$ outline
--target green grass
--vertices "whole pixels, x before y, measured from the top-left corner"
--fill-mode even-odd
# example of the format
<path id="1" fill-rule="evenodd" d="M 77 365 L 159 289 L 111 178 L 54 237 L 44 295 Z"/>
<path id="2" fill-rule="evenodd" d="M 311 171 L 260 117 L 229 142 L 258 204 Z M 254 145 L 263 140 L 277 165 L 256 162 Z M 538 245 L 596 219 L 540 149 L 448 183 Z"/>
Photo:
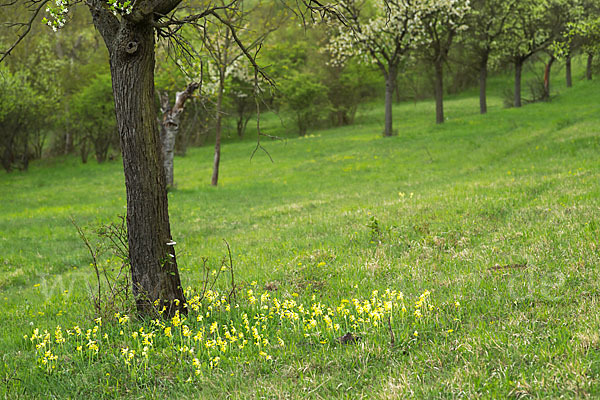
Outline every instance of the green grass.
<path id="1" fill-rule="evenodd" d="M 435 126 L 431 101 L 394 106 L 396 137 L 381 138 L 383 109 L 379 103 L 362 107 L 354 126 L 313 132 L 311 137 L 264 143 L 275 162 L 259 151 L 252 161 L 253 141 L 227 143 L 223 149 L 220 187 L 210 187 L 211 146 L 190 150 L 187 157 L 175 159 L 176 190 L 169 193 L 171 221 L 184 286 L 200 287 L 203 256 L 215 268 L 226 253 L 223 238 L 231 244 L 238 283 L 261 294 L 265 285 L 279 288 L 270 295 L 289 299 L 294 292 L 307 307 L 316 300 L 335 307 L 343 299 L 370 298 L 372 290 L 399 289 L 411 302 L 427 289 L 440 314 L 426 321 L 419 340 L 409 340 L 415 321 L 394 320 L 397 341 L 391 347 L 386 326 L 372 332 L 363 327 L 364 339 L 356 345 L 338 345 L 331 332 L 324 342 L 303 339 L 301 332 L 287 331 L 284 325 L 265 328 L 272 338 L 282 334 L 291 346 L 272 349 L 273 361 L 261 361 L 257 351 L 243 352 L 185 384 L 187 376 L 172 358 L 165 343 L 149 374 L 132 374 L 119 357 L 119 348 L 91 361 L 63 355 L 56 371 L 48 375 L 38 364 L 34 346 L 22 337 L 35 329 L 94 325 L 86 285 L 93 282 L 90 260 L 68 217 L 83 225 L 112 220 L 126 211 L 121 163 L 81 165 L 71 157 L 34 163 L 29 172 L 0 175 L 0 393 L 7 398 L 117 398 L 196 398 L 379 398 L 532 397 L 543 398 L 600 396 L 599 238 L 600 196 L 600 96 L 597 82 L 575 81 L 575 88 L 567 90 L 555 79 L 560 94 L 551 103 L 530 104 L 520 109 L 503 109 L 500 96 L 491 96 L 489 114 L 477 115 L 478 99 L 467 93 L 446 101 L 447 124 Z M 265 116 L 271 133 L 290 134 L 274 117 Z M 120 328 L 105 322 L 103 329 L 116 337 Z M 460 315 L 443 310 L 460 301 Z M 452 334 L 442 334 L 447 327 L 458 316 Z M 243 310 L 254 310 L 240 293 Z M 220 279 L 218 287 L 227 292 L 227 279 Z M 513 264 L 527 265 L 523 268 L 501 268 Z"/>

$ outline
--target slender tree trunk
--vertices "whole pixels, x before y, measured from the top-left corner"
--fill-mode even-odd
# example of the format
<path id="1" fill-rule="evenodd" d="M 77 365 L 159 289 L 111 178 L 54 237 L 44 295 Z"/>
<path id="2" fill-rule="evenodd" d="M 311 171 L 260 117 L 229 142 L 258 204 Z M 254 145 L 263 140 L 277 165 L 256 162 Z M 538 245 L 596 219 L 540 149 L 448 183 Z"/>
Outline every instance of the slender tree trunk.
<path id="1" fill-rule="evenodd" d="M 435 90 L 436 112 L 436 123 L 439 124 L 444 123 L 443 95 L 443 61 L 440 57 L 440 59 L 436 60 L 434 64 L 435 72 Z"/>
<path id="2" fill-rule="evenodd" d="M 179 132 L 180 116 L 184 109 L 185 102 L 190 98 L 195 90 L 200 86 L 199 83 L 190 83 L 183 92 L 176 92 L 176 97 L 174 105 L 170 107 L 168 93 L 161 94 L 161 109 L 163 113 L 163 117 L 161 125 L 161 138 L 163 157 L 163 162 L 165 173 L 167 188 L 174 186 L 174 157 L 176 140 Z"/>
<path id="3" fill-rule="evenodd" d="M 593 54 L 589 53 L 588 55 L 586 69 L 586 79 L 588 80 L 592 80 L 592 74 L 593 58 Z"/>
<path id="4" fill-rule="evenodd" d="M 138 312 L 142 316 L 154 317 L 163 309 L 162 317 L 170 317 L 177 311 L 185 313 L 185 298 L 181 285 L 169 223 L 167 192 L 155 106 L 154 74 L 155 58 L 155 47 L 152 14 L 135 23 L 125 18 L 119 19 L 113 17 L 101 2 L 89 0 L 88 4 L 96 27 L 101 33 L 109 50 L 114 99 L 123 160 L 127 201 L 127 231 L 133 290 Z"/>
<path id="5" fill-rule="evenodd" d="M 393 97 L 395 89 L 395 81 L 392 70 L 389 70 L 386 76 L 385 95 L 385 119 L 384 136 L 388 137 L 393 135 L 393 124 L 392 109 Z"/>
<path id="6" fill-rule="evenodd" d="M 565 64 L 566 70 L 565 68 L 566 74 L 566 84 L 567 88 L 571 88 L 572 86 L 572 66 L 571 57 L 569 54 L 566 59 Z"/>
<path id="7" fill-rule="evenodd" d="M 544 99 L 547 100 L 550 98 L 550 80 L 551 68 L 555 60 L 555 56 L 551 56 L 550 60 L 548 62 L 545 67 L 544 76 Z"/>
<path id="8" fill-rule="evenodd" d="M 487 54 L 482 58 L 480 66 L 479 83 L 480 114 L 487 114 L 487 98 L 486 94 L 487 80 L 487 73 L 488 56 Z"/>
<path id="9" fill-rule="evenodd" d="M 514 94 L 514 107 L 522 107 L 521 94 L 521 87 L 522 73 L 523 61 L 518 58 L 515 62 L 515 71 Z"/>
<path id="10" fill-rule="evenodd" d="M 214 187 L 218 185 L 219 170 L 220 161 L 221 145 L 221 135 L 222 115 L 221 111 L 222 107 L 222 102 L 224 87 L 224 71 L 220 71 L 220 75 L 219 84 L 216 107 L 216 132 L 215 149 L 213 167 L 213 171 L 212 176 L 211 183 Z"/>

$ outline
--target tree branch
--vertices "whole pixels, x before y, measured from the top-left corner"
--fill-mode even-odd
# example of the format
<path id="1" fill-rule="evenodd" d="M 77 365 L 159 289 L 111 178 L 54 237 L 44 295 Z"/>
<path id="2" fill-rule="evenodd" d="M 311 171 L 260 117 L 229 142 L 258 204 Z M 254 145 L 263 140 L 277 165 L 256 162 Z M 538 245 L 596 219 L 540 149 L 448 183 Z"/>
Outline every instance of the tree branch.
<path id="1" fill-rule="evenodd" d="M 29 21 L 23 24 L 26 28 L 24 32 L 18 36 L 14 43 L 10 46 L 8 50 L 1 52 L 0 63 L 7 57 L 8 57 L 14 48 L 28 35 L 32 28 L 33 23 L 39 13 L 46 4 L 48 0 L 39 1 L 39 4 L 36 0 L 32 0 L 32 4 L 38 3 L 36 7 L 33 9 L 33 13 Z M 15 4 L 16 0 L 11 2 L 3 5 L 9 6 Z"/>

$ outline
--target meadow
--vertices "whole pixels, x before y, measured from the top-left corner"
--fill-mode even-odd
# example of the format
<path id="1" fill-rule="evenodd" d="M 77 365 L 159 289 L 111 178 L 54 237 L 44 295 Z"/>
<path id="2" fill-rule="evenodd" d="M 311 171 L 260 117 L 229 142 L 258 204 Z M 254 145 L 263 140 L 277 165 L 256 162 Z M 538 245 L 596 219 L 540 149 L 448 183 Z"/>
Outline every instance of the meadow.
<path id="1" fill-rule="evenodd" d="M 171 225 L 184 287 L 188 288 L 189 316 L 171 320 L 139 321 L 131 314 L 96 316 L 88 296 L 95 283 L 90 257 L 70 219 L 91 233 L 91 226 L 114 221 L 125 212 L 124 178 L 120 161 L 81 165 L 75 157 L 49 159 L 33 164 L 27 173 L 0 174 L 0 393 L 6 398 L 413 398 L 580 398 L 600 396 L 600 235 L 600 93 L 597 81 L 578 80 L 568 91 L 557 78 L 552 102 L 529 104 L 520 109 L 504 109 L 498 91 L 490 97 L 490 113 L 480 116 L 474 90 L 451 98 L 446 103 L 447 123 L 435 126 L 432 101 L 394 105 L 396 137 L 382 138 L 383 104 L 364 104 L 353 126 L 311 132 L 306 138 L 292 138 L 293 125 L 265 115 L 264 131 L 288 137 L 280 141 L 262 141 L 273 160 L 260 151 L 250 160 L 256 142 L 229 140 L 223 147 L 219 187 L 210 187 L 212 147 L 190 149 L 186 157 L 175 158 L 175 189 L 169 192 Z M 230 271 L 226 266 L 212 290 L 202 297 L 206 266 L 213 277 L 228 257 L 224 239 L 230 244 L 238 293 L 230 305 Z"/>

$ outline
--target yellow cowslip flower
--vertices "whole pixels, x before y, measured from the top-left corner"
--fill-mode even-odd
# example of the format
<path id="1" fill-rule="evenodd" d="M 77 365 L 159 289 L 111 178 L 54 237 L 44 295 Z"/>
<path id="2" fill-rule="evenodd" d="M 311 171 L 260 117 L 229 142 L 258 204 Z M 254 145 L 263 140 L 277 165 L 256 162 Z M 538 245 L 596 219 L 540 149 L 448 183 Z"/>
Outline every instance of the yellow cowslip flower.
<path id="1" fill-rule="evenodd" d="M 311 308 L 315 317 L 318 316 L 323 315 L 323 312 L 322 305 L 319 301 L 319 303 L 313 303 L 311 306 Z"/>
<path id="2" fill-rule="evenodd" d="M 143 341 L 142 340 L 142 345 L 148 346 L 152 346 L 153 344 L 153 340 L 152 340 L 155 334 L 153 333 L 155 332 L 150 332 L 146 334 L 142 333 Z"/>
<path id="3" fill-rule="evenodd" d="M 218 329 L 218 323 L 219 322 L 215 321 L 211 324 L 209 332 L 212 334 L 216 332 Z"/>
<path id="4" fill-rule="evenodd" d="M 210 360 L 210 364 L 209 364 L 211 369 L 216 367 L 219 363 L 220 359 L 220 357 L 216 356 Z"/>
<path id="5" fill-rule="evenodd" d="M 415 337 L 418 337 L 418 331 L 415 330 L 413 334 Z"/>
<path id="6" fill-rule="evenodd" d="M 325 315 L 323 318 L 324 322 L 325 321 L 327 328 L 327 329 L 332 330 L 333 330 L 333 323 L 331 319 L 328 315 Z"/>
<path id="7" fill-rule="evenodd" d="M 99 326 L 103 325 L 102 324 L 102 319 L 103 318 L 99 317 L 95 319 L 94 318 L 94 322 Z"/>
<path id="8" fill-rule="evenodd" d="M 392 302 L 390 301 L 384 301 L 383 306 L 384 310 L 387 312 L 391 312 L 392 308 Z"/>
<path id="9" fill-rule="evenodd" d="M 92 351 L 96 353 L 98 353 L 99 348 L 96 341 L 90 340 L 89 340 L 87 344 L 87 346 L 88 350 Z"/>
<path id="10" fill-rule="evenodd" d="M 137 331 L 133 331 L 131 335 L 133 339 L 137 339 L 139 335 Z"/>
<path id="11" fill-rule="evenodd" d="M 279 337 L 277 337 L 277 339 L 279 346 L 283 347 L 285 346 L 285 342 Z"/>
<path id="12" fill-rule="evenodd" d="M 57 326 L 55 330 L 55 341 L 57 344 L 61 344 L 65 342 L 66 341 L 62 334 L 62 330 L 60 326 Z"/>
<path id="13" fill-rule="evenodd" d="M 182 324 L 182 321 L 180 317 L 179 310 L 176 310 L 175 315 L 172 317 L 171 322 L 174 327 L 177 327 Z"/>
<path id="14" fill-rule="evenodd" d="M 191 332 L 190 328 L 186 325 L 183 325 L 182 328 L 182 335 L 185 337 L 189 337 L 191 336 Z"/>
<path id="15" fill-rule="evenodd" d="M 164 328 L 164 332 L 165 336 L 170 337 L 172 337 L 171 328 L 170 326 Z"/>
<path id="16" fill-rule="evenodd" d="M 202 340 L 204 333 L 204 328 L 200 329 L 202 330 L 197 331 L 196 335 L 193 338 L 195 343 L 196 342 L 202 341 Z"/>

